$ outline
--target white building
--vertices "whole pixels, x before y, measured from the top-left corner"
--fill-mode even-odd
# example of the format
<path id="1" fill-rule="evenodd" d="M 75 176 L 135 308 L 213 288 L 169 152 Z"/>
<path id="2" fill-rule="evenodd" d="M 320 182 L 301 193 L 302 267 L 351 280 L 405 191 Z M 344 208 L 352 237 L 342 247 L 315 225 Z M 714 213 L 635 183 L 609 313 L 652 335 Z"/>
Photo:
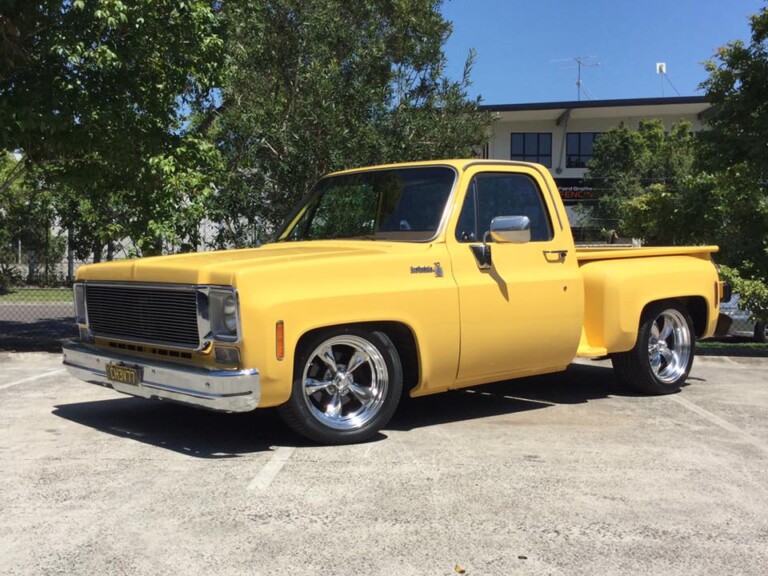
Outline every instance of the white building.
<path id="1" fill-rule="evenodd" d="M 500 119 L 492 125 L 492 134 L 483 155 L 487 158 L 538 162 L 549 168 L 557 184 L 573 225 L 579 227 L 579 214 L 573 207 L 595 200 L 598 192 L 583 183 L 587 162 L 591 159 L 594 140 L 603 133 L 623 122 L 629 129 L 636 129 L 642 119 L 661 119 L 667 129 L 680 120 L 689 120 L 695 133 L 703 128 L 702 119 L 711 105 L 701 96 L 685 97 L 654 98 L 490 105 L 480 106 L 485 110 L 495 112 Z"/>

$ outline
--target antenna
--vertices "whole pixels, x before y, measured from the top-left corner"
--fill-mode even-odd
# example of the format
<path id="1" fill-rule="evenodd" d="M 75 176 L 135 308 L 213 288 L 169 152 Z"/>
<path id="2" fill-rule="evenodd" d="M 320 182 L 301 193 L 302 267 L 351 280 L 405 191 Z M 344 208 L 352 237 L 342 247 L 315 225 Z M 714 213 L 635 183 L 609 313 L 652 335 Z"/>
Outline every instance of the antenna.
<path id="1" fill-rule="evenodd" d="M 661 76 L 661 85 L 662 97 L 664 97 L 664 79 L 668 82 L 678 96 L 680 96 L 679 92 L 671 81 L 667 75 L 667 68 L 665 62 L 656 62 L 656 73 Z"/>
<path id="2" fill-rule="evenodd" d="M 576 79 L 577 95 L 578 101 L 581 101 L 583 92 L 589 99 L 595 99 L 591 92 L 587 89 L 582 80 L 582 68 L 589 67 L 596 67 L 600 66 L 600 62 L 595 58 L 591 56 L 578 56 L 569 58 L 557 60 L 553 60 L 552 62 L 575 62 L 575 66 L 569 68 L 577 68 L 577 81 Z"/>

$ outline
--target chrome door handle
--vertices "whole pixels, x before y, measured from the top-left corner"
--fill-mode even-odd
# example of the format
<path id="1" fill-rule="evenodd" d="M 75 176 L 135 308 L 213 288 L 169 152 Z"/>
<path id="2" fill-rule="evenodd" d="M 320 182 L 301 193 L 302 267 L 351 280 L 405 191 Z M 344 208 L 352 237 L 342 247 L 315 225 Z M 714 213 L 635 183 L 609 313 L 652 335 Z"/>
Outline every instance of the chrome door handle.
<path id="1" fill-rule="evenodd" d="M 548 261 L 555 261 L 564 262 L 568 254 L 568 250 L 564 249 L 559 250 L 548 250 L 542 251 Z M 556 259 L 552 258 L 556 256 Z"/>

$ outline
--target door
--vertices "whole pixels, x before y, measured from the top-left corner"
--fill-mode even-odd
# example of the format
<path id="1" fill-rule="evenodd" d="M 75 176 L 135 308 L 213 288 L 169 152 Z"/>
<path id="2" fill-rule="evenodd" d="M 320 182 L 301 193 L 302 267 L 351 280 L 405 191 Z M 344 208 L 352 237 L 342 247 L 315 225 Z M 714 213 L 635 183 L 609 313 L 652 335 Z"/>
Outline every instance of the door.
<path id="1" fill-rule="evenodd" d="M 561 369 L 571 361 L 578 347 L 583 317 L 583 285 L 568 224 L 553 217 L 555 205 L 545 181 L 535 168 L 521 167 L 505 168 L 497 172 L 480 171 L 467 177 L 469 181 L 453 235 L 449 229 L 447 241 L 459 292 L 461 323 L 461 348 L 457 384 L 464 385 Z M 516 244 L 487 241 L 491 248 L 491 268 L 482 270 L 470 246 L 480 244 L 495 216 L 527 216 L 532 224 L 530 242 Z"/>

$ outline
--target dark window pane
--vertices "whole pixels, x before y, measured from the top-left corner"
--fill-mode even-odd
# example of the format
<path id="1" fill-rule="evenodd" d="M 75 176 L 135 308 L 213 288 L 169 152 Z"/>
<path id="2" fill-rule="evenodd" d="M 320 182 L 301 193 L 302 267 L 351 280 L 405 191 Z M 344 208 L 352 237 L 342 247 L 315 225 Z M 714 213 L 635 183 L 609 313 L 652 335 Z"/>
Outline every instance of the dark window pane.
<path id="1" fill-rule="evenodd" d="M 525 134 L 525 155 L 533 155 L 537 153 L 538 144 L 536 134 Z"/>
<path id="2" fill-rule="evenodd" d="M 456 239 L 461 242 L 473 242 L 477 240 L 475 217 L 474 195 L 472 191 L 474 187 L 470 187 L 465 198 L 464 203 L 459 218 L 456 230 Z"/>
<path id="3" fill-rule="evenodd" d="M 593 148 L 594 134 L 590 133 L 582 134 L 580 152 L 582 156 L 591 156 L 593 152 Z"/>
<path id="4" fill-rule="evenodd" d="M 532 179 L 526 176 L 518 174 L 484 174 L 476 177 L 478 193 L 478 209 L 480 224 L 480 235 L 490 228 L 490 221 L 497 216 L 525 215 L 531 220 L 531 241 L 546 241 L 552 238 L 551 224 L 538 187 Z"/>
<path id="5" fill-rule="evenodd" d="M 543 165 L 548 168 L 551 168 L 552 163 L 551 160 L 551 155 L 547 156 L 541 156 L 539 162 Z"/>
<path id="6" fill-rule="evenodd" d="M 567 136 L 566 146 L 566 150 L 568 155 L 578 155 L 579 151 L 579 133 L 568 133 Z"/>
<path id="7" fill-rule="evenodd" d="M 551 134 L 547 133 L 543 133 L 539 135 L 539 154 L 550 156 L 551 154 L 551 142 L 552 138 Z"/>
<path id="8" fill-rule="evenodd" d="M 521 156 L 524 152 L 524 135 L 521 133 L 513 133 L 511 136 L 511 154 L 514 156 Z"/>

